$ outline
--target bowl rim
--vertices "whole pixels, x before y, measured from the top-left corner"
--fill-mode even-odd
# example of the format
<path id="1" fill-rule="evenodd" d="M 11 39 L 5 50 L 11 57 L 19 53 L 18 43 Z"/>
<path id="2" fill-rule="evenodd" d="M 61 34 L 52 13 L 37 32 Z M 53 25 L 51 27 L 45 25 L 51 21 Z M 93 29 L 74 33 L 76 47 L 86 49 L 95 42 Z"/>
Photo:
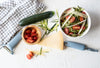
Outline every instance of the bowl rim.
<path id="1" fill-rule="evenodd" d="M 41 32 L 39 28 L 37 26 L 33 25 L 29 25 L 25 27 L 22 31 L 22 40 L 24 40 L 24 42 L 30 45 L 32 45 L 36 44 L 40 41 L 41 37 Z M 25 40 L 24 35 L 26 29 L 28 29 L 29 28 L 35 28 L 37 31 L 38 35 L 38 39 L 33 43 L 29 43 Z"/>
<path id="2" fill-rule="evenodd" d="M 65 10 L 69 9 L 69 8 L 73 8 L 71 7 L 68 8 L 63 11 L 61 13 L 59 21 L 59 25 L 62 32 L 67 38 L 72 38 L 73 39 L 80 38 L 86 35 L 89 31 L 91 27 L 91 19 L 89 13 L 85 10 L 83 10 L 86 14 L 88 16 L 88 20 L 87 18 L 88 22 L 87 20 L 88 26 L 88 27 L 85 31 L 84 33 L 83 31 L 83 34 L 81 36 L 73 37 L 66 34 L 64 32 L 61 27 L 60 22 L 61 17 Z"/>

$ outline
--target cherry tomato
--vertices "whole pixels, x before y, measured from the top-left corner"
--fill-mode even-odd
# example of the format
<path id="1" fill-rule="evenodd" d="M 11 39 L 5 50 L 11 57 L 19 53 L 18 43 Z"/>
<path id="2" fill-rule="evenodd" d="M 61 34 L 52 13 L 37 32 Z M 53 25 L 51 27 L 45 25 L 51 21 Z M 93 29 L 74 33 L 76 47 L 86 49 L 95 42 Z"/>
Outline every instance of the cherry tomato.
<path id="1" fill-rule="evenodd" d="M 27 33 L 31 33 L 31 29 L 28 29 L 24 32 Z"/>
<path id="2" fill-rule="evenodd" d="M 83 30 L 85 30 L 85 26 L 84 25 Z"/>
<path id="3" fill-rule="evenodd" d="M 29 53 L 31 56 L 32 58 L 34 55 L 35 54 L 31 51 L 29 51 Z"/>
<path id="4" fill-rule="evenodd" d="M 72 27 L 74 31 L 75 30 L 79 30 L 81 27 L 78 25 Z"/>
<path id="5" fill-rule="evenodd" d="M 36 33 L 36 29 L 32 29 L 32 33 Z"/>
<path id="6" fill-rule="evenodd" d="M 37 37 L 35 36 L 32 38 L 35 40 L 37 40 Z"/>
<path id="7" fill-rule="evenodd" d="M 72 35 L 73 33 L 74 32 L 70 32 L 69 35 Z"/>
<path id="8" fill-rule="evenodd" d="M 30 35 L 32 34 L 25 34 L 24 37 L 26 39 L 32 36 Z"/>
<path id="9" fill-rule="evenodd" d="M 75 16 L 71 17 L 70 21 L 72 24 L 75 20 L 75 17 L 73 17 Z"/>
<path id="10" fill-rule="evenodd" d="M 30 59 L 32 58 L 30 54 L 28 54 L 26 55 L 27 59 L 31 60 Z"/>
<path id="11" fill-rule="evenodd" d="M 24 35 L 24 37 L 26 40 L 29 36 L 28 35 Z"/>
<path id="12" fill-rule="evenodd" d="M 80 21 L 83 21 L 85 19 L 82 17 L 80 17 Z"/>
<path id="13" fill-rule="evenodd" d="M 87 14 L 83 11 L 82 12 L 83 14 Z"/>
<path id="14" fill-rule="evenodd" d="M 69 8 L 65 11 L 68 11 L 72 8 Z"/>
<path id="15" fill-rule="evenodd" d="M 65 27 L 64 30 L 64 31 L 67 35 L 69 33 L 69 29 Z"/>
<path id="16" fill-rule="evenodd" d="M 35 33 L 32 33 L 31 36 L 37 36 L 39 34 Z"/>
<path id="17" fill-rule="evenodd" d="M 67 18 L 65 19 L 68 19 L 69 15 L 65 17 Z"/>
<path id="18" fill-rule="evenodd" d="M 28 43 L 33 43 L 35 41 L 29 38 L 26 40 Z"/>
<path id="19" fill-rule="evenodd" d="M 32 40 L 32 37 L 27 38 L 31 40 Z"/>

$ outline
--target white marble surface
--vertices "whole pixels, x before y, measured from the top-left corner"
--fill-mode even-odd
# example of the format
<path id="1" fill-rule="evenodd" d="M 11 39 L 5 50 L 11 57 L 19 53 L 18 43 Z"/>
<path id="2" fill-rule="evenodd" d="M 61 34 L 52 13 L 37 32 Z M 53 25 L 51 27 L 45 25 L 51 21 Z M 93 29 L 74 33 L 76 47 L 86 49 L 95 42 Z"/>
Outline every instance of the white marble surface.
<path id="1" fill-rule="evenodd" d="M 35 57 L 31 60 L 27 60 L 26 57 L 27 50 L 25 49 L 32 49 L 34 50 L 41 47 L 37 45 L 30 46 L 26 44 L 22 41 L 18 44 L 18 45 L 15 50 L 15 54 L 13 55 L 11 55 L 5 50 L 4 49 L 0 50 L 0 68 L 100 68 L 100 53 L 98 53 L 87 51 L 80 51 L 75 49 L 69 48 L 65 49 L 64 51 L 52 50 L 48 53 L 47 52 L 46 56 L 41 56 Z M 78 42 L 83 43 L 90 47 L 97 49 L 100 49 L 100 18 L 99 20 L 100 16 L 100 0 L 40 0 L 45 3 L 47 7 L 47 10 L 54 10 L 58 9 L 59 13 L 60 14 L 61 14 L 60 12 L 64 9 L 70 7 L 76 6 L 78 5 L 84 8 L 85 8 L 86 12 L 87 10 L 89 14 L 90 14 L 92 22 L 92 25 L 90 31 L 83 37 L 79 39 L 71 39 L 65 38 L 65 35 L 64 38 L 65 40 L 69 40 Z"/>

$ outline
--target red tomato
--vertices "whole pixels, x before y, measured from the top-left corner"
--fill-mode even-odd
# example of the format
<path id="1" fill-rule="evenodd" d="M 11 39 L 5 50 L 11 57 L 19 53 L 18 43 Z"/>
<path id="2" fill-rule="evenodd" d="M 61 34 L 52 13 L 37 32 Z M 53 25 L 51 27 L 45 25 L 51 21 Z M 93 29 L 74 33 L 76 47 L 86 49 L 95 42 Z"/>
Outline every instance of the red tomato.
<path id="1" fill-rule="evenodd" d="M 32 58 L 30 54 L 28 54 L 26 55 L 27 59 L 31 60 L 30 59 Z"/>
<path id="2" fill-rule="evenodd" d="M 66 27 L 65 26 L 64 31 L 67 35 L 69 33 L 69 29 Z"/>
<path id="3" fill-rule="evenodd" d="M 69 15 L 65 17 L 67 18 L 65 19 L 68 19 Z"/>
<path id="4" fill-rule="evenodd" d="M 82 17 L 80 17 L 80 21 L 83 21 L 85 19 Z"/>
<path id="5" fill-rule="evenodd" d="M 87 14 L 83 11 L 82 12 L 83 14 Z"/>
<path id="6" fill-rule="evenodd" d="M 38 40 L 37 39 L 36 35 L 35 37 L 33 37 L 34 40 Z"/>
<path id="7" fill-rule="evenodd" d="M 65 11 L 68 11 L 72 8 L 69 8 Z"/>
<path id="8" fill-rule="evenodd" d="M 36 33 L 36 29 L 32 29 L 32 33 Z"/>
<path id="9" fill-rule="evenodd" d="M 85 30 L 85 26 L 84 25 L 83 30 Z"/>
<path id="10" fill-rule="evenodd" d="M 72 27 L 74 31 L 75 30 L 79 30 L 81 27 L 78 25 Z"/>
<path id="11" fill-rule="evenodd" d="M 31 33 L 31 29 L 28 29 L 24 32 L 27 33 Z"/>
<path id="12" fill-rule="evenodd" d="M 24 37 L 26 39 L 30 37 L 32 35 L 30 34 L 25 34 Z"/>
<path id="13" fill-rule="evenodd" d="M 27 39 L 28 37 L 28 35 L 24 35 L 24 38 Z"/>
<path id="14" fill-rule="evenodd" d="M 31 40 L 32 40 L 32 37 L 27 38 Z"/>
<path id="15" fill-rule="evenodd" d="M 70 32 L 69 35 L 72 35 L 73 33 L 74 32 Z"/>
<path id="16" fill-rule="evenodd" d="M 32 58 L 34 55 L 34 54 L 31 50 L 29 53 Z"/>
<path id="17" fill-rule="evenodd" d="M 33 43 L 35 41 L 29 38 L 26 40 L 28 43 Z"/>
<path id="18" fill-rule="evenodd" d="M 72 24 L 75 20 L 75 17 L 73 17 L 75 16 L 71 17 L 70 21 Z"/>
<path id="19" fill-rule="evenodd" d="M 32 33 L 31 36 L 37 36 L 39 34 L 35 33 Z"/>

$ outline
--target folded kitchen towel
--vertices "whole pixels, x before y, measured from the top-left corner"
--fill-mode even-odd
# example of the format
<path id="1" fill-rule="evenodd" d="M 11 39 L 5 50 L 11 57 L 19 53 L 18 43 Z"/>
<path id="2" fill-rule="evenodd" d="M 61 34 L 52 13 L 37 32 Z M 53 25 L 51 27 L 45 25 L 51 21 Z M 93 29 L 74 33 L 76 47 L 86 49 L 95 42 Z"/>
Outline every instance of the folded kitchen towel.
<path id="1" fill-rule="evenodd" d="M 41 3 L 37 0 L 10 0 L 6 2 L 0 4 L 0 45 L 4 45 L 8 43 L 11 39 L 13 36 L 14 38 L 15 33 L 21 29 L 23 27 L 18 26 L 18 22 L 22 19 L 26 17 L 30 16 L 34 14 L 39 13 L 45 9 L 47 7 L 43 6 L 45 5 Z"/>

